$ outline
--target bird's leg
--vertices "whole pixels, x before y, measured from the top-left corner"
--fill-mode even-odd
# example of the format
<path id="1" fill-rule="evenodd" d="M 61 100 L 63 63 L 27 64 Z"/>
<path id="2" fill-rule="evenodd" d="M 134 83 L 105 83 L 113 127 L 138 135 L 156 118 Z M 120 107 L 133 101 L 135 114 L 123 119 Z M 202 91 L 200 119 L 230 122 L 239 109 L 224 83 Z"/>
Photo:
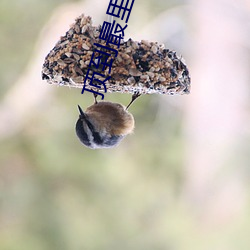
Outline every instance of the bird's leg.
<path id="1" fill-rule="evenodd" d="M 97 98 L 98 94 L 97 93 L 93 93 L 95 103 L 94 101 L 94 105 L 95 104 L 99 103 L 97 102 Z"/>
<path id="2" fill-rule="evenodd" d="M 131 104 L 141 95 L 138 91 L 136 92 L 132 95 L 132 98 L 129 104 L 127 105 L 126 110 L 131 106 Z"/>

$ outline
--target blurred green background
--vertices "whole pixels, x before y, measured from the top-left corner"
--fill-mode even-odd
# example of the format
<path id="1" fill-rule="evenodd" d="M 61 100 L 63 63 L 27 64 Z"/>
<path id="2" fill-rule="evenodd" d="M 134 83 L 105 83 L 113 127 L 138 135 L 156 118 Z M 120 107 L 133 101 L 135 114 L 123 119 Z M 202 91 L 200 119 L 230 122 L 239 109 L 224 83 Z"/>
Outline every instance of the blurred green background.
<path id="1" fill-rule="evenodd" d="M 175 50 L 185 58 L 192 76 L 192 93 L 188 96 L 169 96 L 149 95 L 140 97 L 130 109 L 135 118 L 136 126 L 135 133 L 129 136 L 115 149 L 91 150 L 80 145 L 73 129 L 78 116 L 77 103 L 85 108 L 94 102 L 91 94 L 81 95 L 80 89 L 53 86 L 41 81 L 41 70 L 43 59 L 61 35 L 60 26 L 64 33 L 81 11 L 92 17 L 97 23 L 104 18 L 109 1 L 25 0 L 11 1 L 1 0 L 0 5 L 0 167 L 0 250 L 7 250 L 83 250 L 133 249 L 138 250 L 201 250 L 232 250 L 236 249 L 250 250 L 250 188 L 249 184 L 250 148 L 249 55 L 250 1 L 196 0 L 191 1 L 135 0 L 126 36 L 138 39 L 147 39 L 164 43 L 167 48 Z M 132 96 L 124 94 L 106 94 L 105 99 L 126 105 Z"/>

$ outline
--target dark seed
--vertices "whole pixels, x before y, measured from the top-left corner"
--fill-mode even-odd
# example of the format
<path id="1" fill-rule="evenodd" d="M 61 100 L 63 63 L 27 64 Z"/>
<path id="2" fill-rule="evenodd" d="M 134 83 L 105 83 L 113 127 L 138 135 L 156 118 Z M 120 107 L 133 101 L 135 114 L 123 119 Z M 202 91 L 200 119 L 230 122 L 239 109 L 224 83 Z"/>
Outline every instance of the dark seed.
<path id="1" fill-rule="evenodd" d="M 46 80 L 50 79 L 50 77 L 43 73 L 42 74 L 42 80 Z"/>

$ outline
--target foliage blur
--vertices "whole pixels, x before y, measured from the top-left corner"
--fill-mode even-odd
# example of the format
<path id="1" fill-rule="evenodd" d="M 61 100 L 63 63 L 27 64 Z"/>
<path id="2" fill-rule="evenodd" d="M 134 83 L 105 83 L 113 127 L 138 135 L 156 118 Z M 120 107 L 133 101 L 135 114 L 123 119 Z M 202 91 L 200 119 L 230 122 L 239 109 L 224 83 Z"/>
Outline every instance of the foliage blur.
<path id="1" fill-rule="evenodd" d="M 250 42 L 234 44 L 234 50 L 243 52 L 237 62 L 241 73 L 232 83 L 221 80 L 235 70 L 220 68 L 221 75 L 212 75 L 220 65 L 215 63 L 225 56 L 223 51 L 211 63 L 209 49 L 216 36 L 199 41 L 199 19 L 205 8 L 198 9 L 206 1 L 162 0 L 136 0 L 131 16 L 126 36 L 138 39 L 158 40 L 185 58 L 193 79 L 192 91 L 189 96 L 167 96 L 149 95 L 140 97 L 130 109 L 136 120 L 135 134 L 128 136 L 117 148 L 102 150 L 91 150 L 82 146 L 75 135 L 74 126 L 78 116 L 77 103 L 86 108 L 94 102 L 90 94 L 81 95 L 80 90 L 48 85 L 40 79 L 42 63 L 32 71 L 37 55 L 45 56 L 50 50 L 42 51 L 42 44 L 50 40 L 49 49 L 53 46 L 51 40 L 45 34 L 58 20 L 60 8 L 69 9 L 73 6 L 98 21 L 105 18 L 106 7 L 102 9 L 103 16 L 98 16 L 98 6 L 108 6 L 108 1 L 100 0 L 91 1 L 47 0 L 0 0 L 0 115 L 1 119 L 0 132 L 0 250 L 7 250 L 99 250 L 122 249 L 139 250 L 184 250 L 193 249 L 246 250 L 250 249 L 249 182 L 250 171 L 249 142 L 250 126 L 249 79 L 249 48 Z M 230 32 L 236 31 L 237 36 L 248 42 L 250 5 L 248 1 L 218 0 L 219 6 L 229 17 L 246 25 L 242 30 L 230 24 Z M 126 105 L 132 96 L 124 94 L 106 94 L 105 99 Z M 228 111 L 223 105 L 225 100 L 235 105 Z M 237 86 L 237 91 L 230 96 L 223 94 Z M 40 80 L 27 81 L 32 73 Z M 198 52 L 209 50 L 208 56 Z M 67 28 L 72 23 L 73 19 L 66 22 Z M 201 26 L 205 31 L 212 27 Z M 237 120 L 232 129 L 228 126 Z M 208 84 L 205 79 L 212 79 Z"/>

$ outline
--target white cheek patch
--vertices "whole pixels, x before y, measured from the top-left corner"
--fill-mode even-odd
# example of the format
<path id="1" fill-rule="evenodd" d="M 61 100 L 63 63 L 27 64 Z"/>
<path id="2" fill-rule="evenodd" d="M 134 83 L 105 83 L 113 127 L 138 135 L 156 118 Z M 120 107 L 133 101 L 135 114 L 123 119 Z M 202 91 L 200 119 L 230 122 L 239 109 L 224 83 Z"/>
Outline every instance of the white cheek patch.
<path id="1" fill-rule="evenodd" d="M 83 126 L 86 133 L 88 137 L 89 141 L 90 144 L 92 148 L 96 148 L 93 146 L 95 145 L 94 140 L 93 134 L 92 131 L 91 131 L 86 123 L 87 122 L 83 122 Z"/>

